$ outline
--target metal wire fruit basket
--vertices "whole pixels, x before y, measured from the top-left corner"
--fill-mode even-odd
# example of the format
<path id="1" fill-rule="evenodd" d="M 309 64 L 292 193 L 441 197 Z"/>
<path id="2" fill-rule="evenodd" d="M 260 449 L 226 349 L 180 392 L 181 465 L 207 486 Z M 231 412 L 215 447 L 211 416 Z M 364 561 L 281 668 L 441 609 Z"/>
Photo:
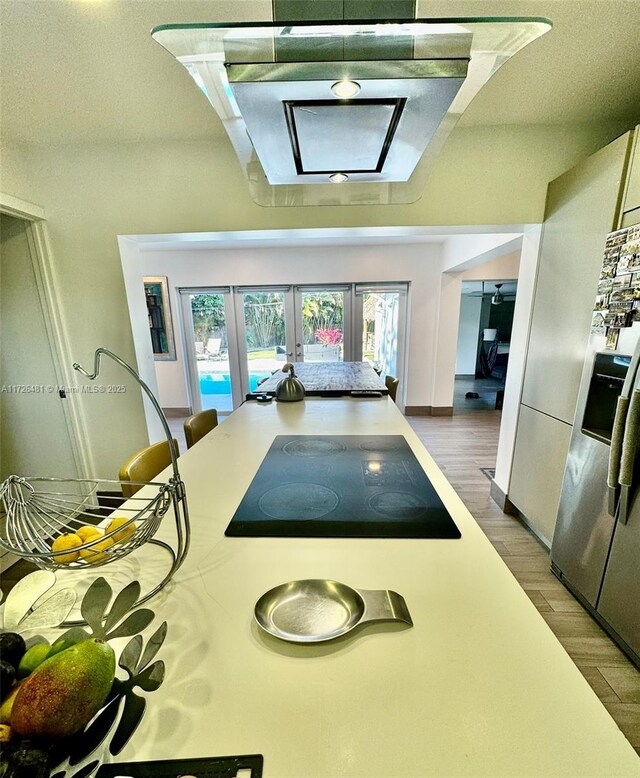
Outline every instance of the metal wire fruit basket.
<path id="1" fill-rule="evenodd" d="M 157 400 L 147 385 L 130 366 L 119 357 L 105 348 L 100 348 L 95 351 L 94 371 L 90 374 L 77 363 L 72 366 L 89 380 L 95 380 L 99 375 L 102 355 L 108 356 L 131 374 L 147 395 L 160 418 L 169 444 L 173 473 L 167 481 L 137 482 L 106 479 L 72 479 L 10 475 L 0 486 L 0 496 L 5 514 L 0 522 L 0 547 L 32 562 L 42 569 L 60 570 L 102 566 L 127 555 L 147 542 L 160 546 L 169 553 L 171 560 L 169 572 L 155 588 L 139 600 L 137 604 L 147 601 L 167 584 L 184 560 L 189 548 L 190 528 L 185 487 L 180 476 L 172 435 L 166 418 Z M 176 540 L 175 546 L 153 537 L 168 512 L 175 514 Z M 139 486 L 139 490 L 125 500 L 121 487 Z"/>
<path id="2" fill-rule="evenodd" d="M 118 488 L 125 482 L 31 477 L 23 477 L 12 475 L 0 486 L 0 493 L 6 514 L 5 536 L 0 539 L 1 545 L 42 568 L 56 570 L 62 566 L 75 568 L 87 565 L 100 566 L 126 555 L 153 537 L 163 517 L 171 506 L 171 486 L 160 481 L 147 484 L 157 490 L 154 497 L 133 496 L 123 505 L 115 506 L 117 502 L 107 491 L 101 492 L 105 487 Z M 60 550 L 55 550 L 57 541 L 68 536 L 87 540 Z M 108 510 L 108 502 L 114 502 L 114 518 L 98 521 Z"/>

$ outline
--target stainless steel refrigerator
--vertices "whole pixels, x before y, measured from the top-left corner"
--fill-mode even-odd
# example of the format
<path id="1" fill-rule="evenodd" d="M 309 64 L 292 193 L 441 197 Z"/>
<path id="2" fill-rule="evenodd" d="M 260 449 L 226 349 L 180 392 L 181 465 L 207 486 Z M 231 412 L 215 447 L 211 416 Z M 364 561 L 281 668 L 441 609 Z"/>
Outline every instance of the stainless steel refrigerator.
<path id="1" fill-rule="evenodd" d="M 640 336 L 635 343 L 627 336 L 625 351 L 593 351 L 585 362 L 551 553 L 552 569 L 561 581 L 576 595 L 635 662 L 640 666 L 640 444 Z M 638 336 L 639 328 L 635 324 L 632 335 Z"/>

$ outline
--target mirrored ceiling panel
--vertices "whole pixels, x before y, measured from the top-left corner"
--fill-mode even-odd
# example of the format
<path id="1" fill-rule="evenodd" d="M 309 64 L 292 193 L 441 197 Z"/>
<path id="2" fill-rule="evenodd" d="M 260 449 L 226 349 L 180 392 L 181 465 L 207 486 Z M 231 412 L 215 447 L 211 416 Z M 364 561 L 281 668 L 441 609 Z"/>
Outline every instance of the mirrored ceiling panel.
<path id="1" fill-rule="evenodd" d="M 402 111 L 403 102 L 397 99 L 380 99 L 368 101 L 358 100 L 296 101 L 286 102 L 285 106 L 297 175 L 325 175 L 337 173 L 378 175 L 384 165 L 387 150 L 394 137 L 394 131 Z M 355 126 L 358 132 L 352 132 Z"/>
<path id="2" fill-rule="evenodd" d="M 491 75 L 514 54 L 552 28 L 546 19 L 496 18 L 492 19 L 418 20 L 414 22 L 355 22 L 264 24 L 164 25 L 153 30 L 153 38 L 169 51 L 188 71 L 220 117 L 243 168 L 253 201 L 264 206 L 395 204 L 415 202 L 421 196 L 434 161 L 458 118 Z"/>

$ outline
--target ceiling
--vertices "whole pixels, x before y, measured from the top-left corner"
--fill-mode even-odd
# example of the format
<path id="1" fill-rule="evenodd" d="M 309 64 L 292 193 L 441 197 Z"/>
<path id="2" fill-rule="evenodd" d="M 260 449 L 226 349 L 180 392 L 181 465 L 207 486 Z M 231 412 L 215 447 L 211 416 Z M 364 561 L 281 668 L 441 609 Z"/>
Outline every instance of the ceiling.
<path id="1" fill-rule="evenodd" d="M 513 251 L 513 238 L 521 236 L 508 231 L 515 227 L 511 226 L 486 226 L 481 234 L 477 227 L 472 228 L 463 226 L 446 228 L 424 227 L 376 226 L 340 228 L 309 228 L 303 229 L 234 231 L 199 233 L 132 235 L 125 236 L 136 243 L 141 251 L 214 249 L 231 248 L 271 248 L 281 246 L 328 246 L 413 244 L 417 243 L 444 244 L 453 236 L 462 236 L 470 241 L 479 240 L 480 251 L 488 245 L 481 240 L 489 238 L 491 249 L 479 254 L 485 262 L 489 260 L 484 254 L 490 251 L 493 258 Z M 476 282 L 463 282 L 471 284 Z"/>
<path id="2" fill-rule="evenodd" d="M 518 283 L 517 280 L 501 280 L 478 281 L 463 281 L 462 284 L 461 294 L 466 296 L 479 297 L 484 295 L 491 296 L 497 291 L 496 284 L 501 283 L 502 285 L 500 291 L 506 297 L 515 297 Z"/>
<path id="3" fill-rule="evenodd" d="M 149 36 L 152 28 L 163 23 L 271 20 L 271 0 L 0 0 L 0 127 L 5 141 L 28 144 L 59 145 L 105 142 L 138 142 L 167 139 L 206 139 L 227 143 L 221 122 L 183 68 Z M 418 0 L 418 16 L 544 16 L 554 22 L 553 30 L 514 57 L 487 84 L 462 117 L 460 126 L 594 123 L 614 123 L 622 131 L 640 121 L 640 0 Z"/>

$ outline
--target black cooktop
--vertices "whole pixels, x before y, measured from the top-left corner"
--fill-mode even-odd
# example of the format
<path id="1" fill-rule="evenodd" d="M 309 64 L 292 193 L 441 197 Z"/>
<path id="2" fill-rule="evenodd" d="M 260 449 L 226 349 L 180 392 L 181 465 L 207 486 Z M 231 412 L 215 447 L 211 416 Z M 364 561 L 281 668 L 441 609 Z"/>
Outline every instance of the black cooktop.
<path id="1" fill-rule="evenodd" d="M 403 436 L 277 436 L 274 441 L 225 532 L 227 536 L 438 538 L 457 539 L 461 534 Z"/>

